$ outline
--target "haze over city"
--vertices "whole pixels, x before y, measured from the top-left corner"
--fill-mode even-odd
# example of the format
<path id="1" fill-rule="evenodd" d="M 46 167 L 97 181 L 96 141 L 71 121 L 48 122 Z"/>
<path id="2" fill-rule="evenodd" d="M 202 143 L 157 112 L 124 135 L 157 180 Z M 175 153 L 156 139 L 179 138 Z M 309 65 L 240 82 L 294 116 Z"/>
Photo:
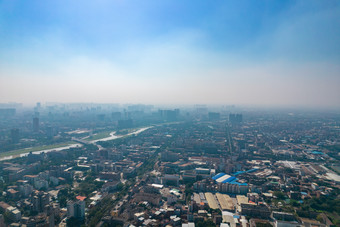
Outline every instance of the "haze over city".
<path id="1" fill-rule="evenodd" d="M 0 227 L 126 227 L 147 226 L 170 227 L 331 227 L 340 226 L 340 0 L 334 0 L 133 0 L 0 0 Z"/>
<path id="2" fill-rule="evenodd" d="M 0 2 L 0 102 L 18 102 L 31 105 L 38 101 L 43 102 L 69 102 L 132 103 L 163 104 L 233 104 L 267 106 L 278 106 L 324 108 L 340 108 L 340 64 L 340 5 L 339 1 L 180 1 L 30 1 L 4 0 Z"/>

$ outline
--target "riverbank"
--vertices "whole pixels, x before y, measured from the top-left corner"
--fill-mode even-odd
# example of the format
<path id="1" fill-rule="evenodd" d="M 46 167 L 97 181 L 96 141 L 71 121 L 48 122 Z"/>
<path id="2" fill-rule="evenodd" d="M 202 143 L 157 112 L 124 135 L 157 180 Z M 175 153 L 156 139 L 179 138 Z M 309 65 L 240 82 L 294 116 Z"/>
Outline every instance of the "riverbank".
<path id="1" fill-rule="evenodd" d="M 60 144 L 48 145 L 33 147 L 22 149 L 4 152 L 0 154 L 0 161 L 8 160 L 16 158 L 25 156 L 29 154 L 31 152 L 35 154 L 51 152 L 52 151 L 59 151 L 69 149 L 74 147 L 78 147 L 83 146 L 80 144 L 72 141 Z M 107 136 L 107 132 L 103 132 L 101 136 L 105 134 L 107 137 L 88 141 L 91 143 L 95 143 L 101 141 L 107 141 L 133 135 L 136 135 L 150 128 L 152 128 L 152 126 L 148 127 L 147 127 L 136 129 L 128 134 L 122 135 L 118 135 L 114 134 L 117 132 L 112 132 Z"/>
<path id="2" fill-rule="evenodd" d="M 5 157 L 13 156 L 18 157 L 21 155 L 26 154 L 27 154 L 31 152 L 41 152 L 45 150 L 51 150 L 63 147 L 68 147 L 71 145 L 78 144 L 74 142 L 69 142 L 63 143 L 50 145 L 46 145 L 34 147 L 32 147 L 21 149 L 9 151 L 1 153 L 0 154 L 0 161 L 4 159 L 9 159 Z"/>

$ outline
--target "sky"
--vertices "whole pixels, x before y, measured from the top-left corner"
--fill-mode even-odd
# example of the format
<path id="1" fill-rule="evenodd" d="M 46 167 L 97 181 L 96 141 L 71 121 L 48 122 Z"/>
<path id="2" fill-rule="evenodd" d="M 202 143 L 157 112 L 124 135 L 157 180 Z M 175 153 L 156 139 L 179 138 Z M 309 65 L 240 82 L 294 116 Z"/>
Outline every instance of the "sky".
<path id="1" fill-rule="evenodd" d="M 68 1 L 64 0 L 0 0 L 0 103 L 16 102 L 31 104 L 38 102 L 79 102 L 169 104 L 221 104 L 326 108 L 340 108 L 340 0 L 301 0 L 297 1 L 283 0 L 236 1 L 226 0 L 207 1 L 199 0 L 180 1 L 176 0 L 99 0 L 95 1 L 79 0 Z"/>

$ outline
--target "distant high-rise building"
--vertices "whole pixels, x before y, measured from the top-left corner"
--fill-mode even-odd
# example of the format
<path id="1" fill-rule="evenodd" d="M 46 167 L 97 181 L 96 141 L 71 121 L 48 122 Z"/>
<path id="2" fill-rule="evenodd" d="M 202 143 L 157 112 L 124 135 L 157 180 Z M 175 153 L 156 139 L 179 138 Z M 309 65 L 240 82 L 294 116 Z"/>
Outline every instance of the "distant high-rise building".
<path id="1" fill-rule="evenodd" d="M 41 109 L 41 103 L 39 102 L 37 102 L 36 106 L 34 107 L 35 115 L 37 112 L 38 114 Z M 37 116 L 37 115 L 36 114 L 36 116 Z"/>
<path id="2" fill-rule="evenodd" d="M 209 112 L 208 115 L 210 121 L 216 120 L 220 120 L 220 113 L 214 112 Z"/>
<path id="3" fill-rule="evenodd" d="M 33 206 L 32 209 L 35 211 L 39 212 L 43 212 L 45 207 L 45 206 L 49 204 L 49 200 L 50 198 L 49 194 L 41 191 L 36 191 L 32 193 L 31 202 Z"/>
<path id="4" fill-rule="evenodd" d="M 176 110 L 158 110 L 159 116 L 169 121 L 176 121 L 178 116 L 179 116 L 180 110 L 178 109 L 174 109 Z"/>
<path id="5" fill-rule="evenodd" d="M 54 128 L 50 126 L 46 127 L 46 135 L 50 138 L 52 138 L 54 135 Z"/>
<path id="6" fill-rule="evenodd" d="M 77 201 L 68 201 L 67 204 L 67 217 L 69 218 L 73 217 L 81 219 L 84 219 L 85 217 L 85 200 L 84 202 L 85 197 L 78 196 L 77 199 Z"/>
<path id="7" fill-rule="evenodd" d="M 179 116 L 180 112 L 180 109 L 176 108 L 178 109 L 174 109 L 174 110 L 176 114 L 176 116 Z"/>
<path id="8" fill-rule="evenodd" d="M 122 113 L 120 112 L 112 112 L 111 116 L 114 121 L 117 121 L 121 119 L 122 117 Z"/>
<path id="9" fill-rule="evenodd" d="M 169 121 L 173 121 L 177 120 L 177 111 L 173 110 L 166 110 L 166 119 Z M 179 111 L 178 112 L 179 114 Z"/>
<path id="10" fill-rule="evenodd" d="M 206 105 L 195 105 L 196 113 L 199 114 L 206 114 L 208 111 L 208 109 Z"/>
<path id="11" fill-rule="evenodd" d="M 243 118 L 242 114 L 229 114 L 229 122 L 233 124 L 238 124 L 242 122 Z"/>
<path id="12" fill-rule="evenodd" d="M 33 120 L 33 130 L 34 132 L 38 132 L 39 130 L 39 118 L 38 117 L 34 117 Z"/>
<path id="13" fill-rule="evenodd" d="M 19 141 L 19 129 L 15 128 L 16 129 L 11 129 L 11 142 L 14 143 L 18 143 Z"/>

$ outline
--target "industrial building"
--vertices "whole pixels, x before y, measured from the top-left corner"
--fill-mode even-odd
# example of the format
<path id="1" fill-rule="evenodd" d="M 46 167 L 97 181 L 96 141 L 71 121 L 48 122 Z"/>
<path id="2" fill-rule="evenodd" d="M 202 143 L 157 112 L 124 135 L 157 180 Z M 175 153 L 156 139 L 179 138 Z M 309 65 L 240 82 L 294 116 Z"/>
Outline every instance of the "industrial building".
<path id="1" fill-rule="evenodd" d="M 208 204 L 211 209 L 219 209 L 219 207 L 215 197 L 212 193 L 208 192 L 209 193 L 205 193 L 206 200 L 208 201 Z"/>
<path id="2" fill-rule="evenodd" d="M 234 210 L 234 205 L 231 198 L 230 199 L 229 195 L 217 193 L 216 192 L 216 196 L 220 205 L 222 210 L 225 211 L 229 211 L 233 212 Z"/>

